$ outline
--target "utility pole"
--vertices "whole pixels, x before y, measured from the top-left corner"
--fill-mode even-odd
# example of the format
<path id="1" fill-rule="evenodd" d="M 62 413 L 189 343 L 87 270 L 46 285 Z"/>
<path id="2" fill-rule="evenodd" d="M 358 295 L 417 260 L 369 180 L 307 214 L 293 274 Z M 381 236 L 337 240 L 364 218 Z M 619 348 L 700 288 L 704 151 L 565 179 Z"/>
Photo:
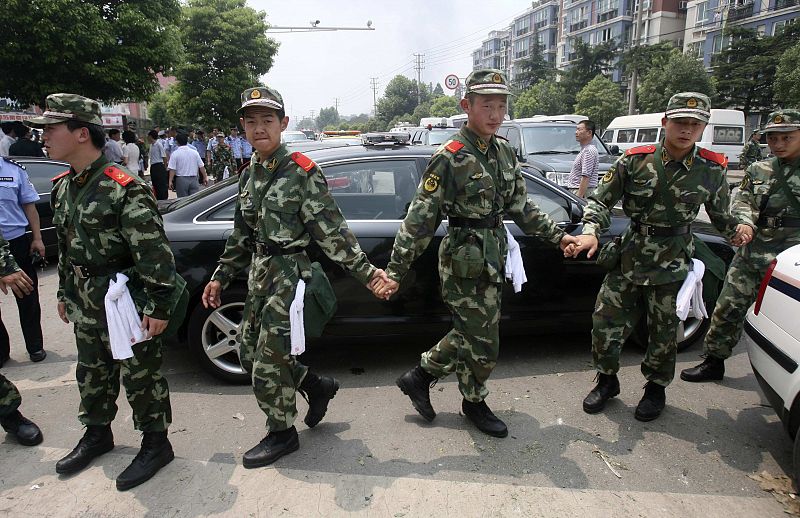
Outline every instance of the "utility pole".
<path id="1" fill-rule="evenodd" d="M 424 54 L 414 54 L 416 62 L 415 67 L 414 67 L 417 72 L 417 101 L 418 105 L 421 104 L 421 72 L 424 67 Z"/>
<path id="2" fill-rule="evenodd" d="M 335 103 L 335 108 L 338 115 L 339 99 L 338 97 L 334 99 Z"/>
<path id="3" fill-rule="evenodd" d="M 636 110 L 637 98 L 638 74 L 637 70 L 634 66 L 632 73 L 629 87 L 630 91 L 628 113 L 630 115 L 634 114 Z M 638 5 L 636 21 L 634 25 L 634 36 L 632 41 L 631 50 L 639 46 L 642 19 L 643 15 L 643 4 L 645 0 L 638 0 Z"/>
<path id="4" fill-rule="evenodd" d="M 372 77 L 370 81 L 371 82 L 371 86 L 373 90 L 373 99 L 374 115 L 376 118 L 378 114 L 377 109 L 377 94 L 378 84 L 377 77 Z"/>

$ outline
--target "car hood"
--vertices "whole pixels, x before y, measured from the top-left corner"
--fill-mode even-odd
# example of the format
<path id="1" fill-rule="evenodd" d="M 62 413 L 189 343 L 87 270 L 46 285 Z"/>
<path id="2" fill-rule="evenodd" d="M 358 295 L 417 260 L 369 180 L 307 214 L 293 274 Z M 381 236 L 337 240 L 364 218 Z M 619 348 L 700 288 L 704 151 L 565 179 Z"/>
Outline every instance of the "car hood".
<path id="1" fill-rule="evenodd" d="M 536 155 L 529 155 L 526 160 L 526 163 L 539 169 L 546 172 L 551 171 L 569 173 L 577 155 L 577 153 L 573 154 Z M 615 161 L 617 157 L 612 155 L 601 155 L 599 158 L 599 171 L 606 172 Z"/>

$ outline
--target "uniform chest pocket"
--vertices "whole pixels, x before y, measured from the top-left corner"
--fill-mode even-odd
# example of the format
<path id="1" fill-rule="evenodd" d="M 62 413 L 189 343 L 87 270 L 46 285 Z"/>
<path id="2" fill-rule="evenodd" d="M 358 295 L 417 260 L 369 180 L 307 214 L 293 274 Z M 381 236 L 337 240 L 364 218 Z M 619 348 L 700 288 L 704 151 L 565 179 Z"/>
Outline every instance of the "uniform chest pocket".
<path id="1" fill-rule="evenodd" d="M 15 183 L 10 181 L 0 181 L 0 200 L 17 202 L 18 198 L 18 192 Z"/>
<path id="2" fill-rule="evenodd" d="M 654 195 L 655 180 L 651 178 L 632 178 L 624 184 L 624 192 L 629 195 L 642 197 L 646 196 L 648 197 Z"/>
<path id="3" fill-rule="evenodd" d="M 704 193 L 698 192 L 682 192 L 679 197 L 680 201 L 683 203 L 691 205 L 699 205 L 705 203 L 708 199 L 708 195 Z"/>
<path id="4" fill-rule="evenodd" d="M 478 177 L 472 177 L 464 184 L 464 195 L 466 199 L 467 205 L 479 210 L 491 208 L 491 202 L 494 197 L 494 183 L 489 175 L 484 174 Z"/>
<path id="5" fill-rule="evenodd" d="M 94 213 L 90 212 L 89 213 L 76 215 L 76 219 L 79 219 L 82 226 L 87 229 L 98 232 L 112 232 L 120 226 L 120 219 L 118 214 L 111 212 Z"/>
<path id="6" fill-rule="evenodd" d="M 289 239 L 293 239 L 297 231 L 297 227 L 301 227 L 302 223 L 299 216 L 300 210 L 300 200 L 285 198 L 281 198 L 277 196 L 269 196 L 264 199 L 263 216 L 264 225 L 271 237 Z"/>

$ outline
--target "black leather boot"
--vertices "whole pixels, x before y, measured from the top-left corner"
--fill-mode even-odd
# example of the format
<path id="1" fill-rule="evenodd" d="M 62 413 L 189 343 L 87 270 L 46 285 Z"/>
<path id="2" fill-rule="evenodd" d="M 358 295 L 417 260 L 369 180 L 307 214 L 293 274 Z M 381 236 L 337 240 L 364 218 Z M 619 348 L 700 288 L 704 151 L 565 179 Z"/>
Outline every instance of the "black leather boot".
<path id="1" fill-rule="evenodd" d="M 116 479 L 116 486 L 119 491 L 124 491 L 140 485 L 151 478 L 162 468 L 174 460 L 174 453 L 170 442 L 167 437 L 167 430 L 157 432 L 144 432 L 140 450 L 132 462 Z"/>
<path id="2" fill-rule="evenodd" d="M 645 392 L 636 409 L 635 416 L 637 420 L 646 422 L 656 419 L 661 413 L 665 406 L 665 387 L 649 380 L 645 387 Z"/>
<path id="3" fill-rule="evenodd" d="M 17 410 L 6 416 L 0 417 L 0 424 L 5 431 L 16 438 L 19 443 L 26 446 L 33 446 L 41 443 L 43 439 L 42 433 L 38 426 L 26 418 Z"/>
<path id="4" fill-rule="evenodd" d="M 267 436 L 258 444 L 243 455 L 243 466 L 247 469 L 265 466 L 273 463 L 281 457 L 299 449 L 299 440 L 297 432 L 294 426 L 284 431 L 269 432 Z"/>
<path id="5" fill-rule="evenodd" d="M 87 426 L 84 435 L 75 448 L 66 456 L 57 462 L 56 467 L 56 472 L 60 474 L 69 474 L 77 472 L 83 469 L 95 458 L 113 449 L 114 447 L 113 435 L 110 424 L 108 425 L 91 425 Z"/>
<path id="6" fill-rule="evenodd" d="M 685 381 L 692 382 L 699 382 L 715 380 L 723 380 L 725 369 L 724 364 L 724 360 L 710 356 L 707 356 L 702 363 L 694 367 L 685 369 L 681 371 L 680 378 Z"/>
<path id="7" fill-rule="evenodd" d="M 329 403 L 335 396 L 339 388 L 339 383 L 335 378 L 324 376 L 319 376 L 309 371 L 306 375 L 298 390 L 308 403 L 309 408 L 304 419 L 305 424 L 310 428 L 314 427 L 322 420 L 326 413 Z"/>
<path id="8" fill-rule="evenodd" d="M 618 378 L 616 374 L 612 375 L 598 373 L 597 377 L 598 383 L 590 393 L 586 397 L 583 401 L 583 410 L 587 413 L 592 414 L 597 413 L 603 410 L 608 399 L 615 397 L 620 393 L 620 386 Z"/>
<path id="9" fill-rule="evenodd" d="M 462 402 L 462 410 L 464 415 L 482 432 L 495 437 L 506 437 L 508 434 L 508 429 L 504 422 L 497 417 L 488 407 L 485 401 L 474 403 L 464 399 Z"/>
<path id="10" fill-rule="evenodd" d="M 436 414 L 430 402 L 430 388 L 436 383 L 437 379 L 425 371 L 420 365 L 407 372 L 397 379 L 396 383 L 403 393 L 407 395 L 411 400 L 412 404 L 419 414 L 424 417 L 427 421 L 431 421 L 435 418 Z"/>

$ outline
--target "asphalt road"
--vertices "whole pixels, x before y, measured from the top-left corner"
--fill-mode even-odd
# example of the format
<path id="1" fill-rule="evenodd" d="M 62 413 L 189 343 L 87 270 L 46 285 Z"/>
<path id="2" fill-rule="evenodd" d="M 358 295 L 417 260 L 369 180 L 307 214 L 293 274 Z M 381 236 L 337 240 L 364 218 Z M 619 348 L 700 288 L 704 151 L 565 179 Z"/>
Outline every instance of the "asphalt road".
<path id="1" fill-rule="evenodd" d="M 763 403 L 743 347 L 728 363 L 724 383 L 694 385 L 677 380 L 667 391 L 667 407 L 660 419 L 645 425 L 632 418 L 644 384 L 638 365 L 643 354 L 637 350 L 624 351 L 621 374 L 622 392 L 601 415 L 586 415 L 580 402 L 593 385 L 588 335 L 505 338 L 499 364 L 491 379 L 488 403 L 510 426 L 509 438 L 495 440 L 476 431 L 460 414 L 460 397 L 453 377 L 437 384 L 431 394 L 438 416 L 432 424 L 425 423 L 395 386 L 394 379 L 418 360 L 418 354 L 432 343 L 393 341 L 324 344 L 305 354 L 302 360 L 319 372 L 337 376 L 342 385 L 324 422 L 311 431 L 298 419 L 301 449 L 266 469 L 244 470 L 240 456 L 264 436 L 264 418 L 247 386 L 227 386 L 201 371 L 185 347 L 175 343 L 166 349 L 164 370 L 171 386 L 173 417 L 170 437 L 178 457 L 151 481 L 124 494 L 116 491 L 113 480 L 135 456 L 139 442 L 124 395 L 114 427 L 117 448 L 77 475 L 61 478 L 54 473 L 55 462 L 73 447 L 83 432 L 76 416 L 79 399 L 74 374 L 76 355 L 71 328 L 55 317 L 56 272 L 51 265 L 41 278 L 47 360 L 32 365 L 21 341 L 15 305 L 9 296 L 1 297 L 3 318 L 12 338 L 12 359 L 2 371 L 23 393 L 22 411 L 42 427 L 46 440 L 39 447 L 25 448 L 0 435 L 0 516 L 334 516 L 352 514 L 368 516 L 701 516 L 749 517 L 783 516 L 782 507 L 747 476 L 764 470 L 775 475 L 791 472 L 791 445 L 772 409 Z M 700 350 L 698 345 L 680 355 L 678 369 L 697 363 Z M 298 402 L 301 418 L 307 404 Z"/>

